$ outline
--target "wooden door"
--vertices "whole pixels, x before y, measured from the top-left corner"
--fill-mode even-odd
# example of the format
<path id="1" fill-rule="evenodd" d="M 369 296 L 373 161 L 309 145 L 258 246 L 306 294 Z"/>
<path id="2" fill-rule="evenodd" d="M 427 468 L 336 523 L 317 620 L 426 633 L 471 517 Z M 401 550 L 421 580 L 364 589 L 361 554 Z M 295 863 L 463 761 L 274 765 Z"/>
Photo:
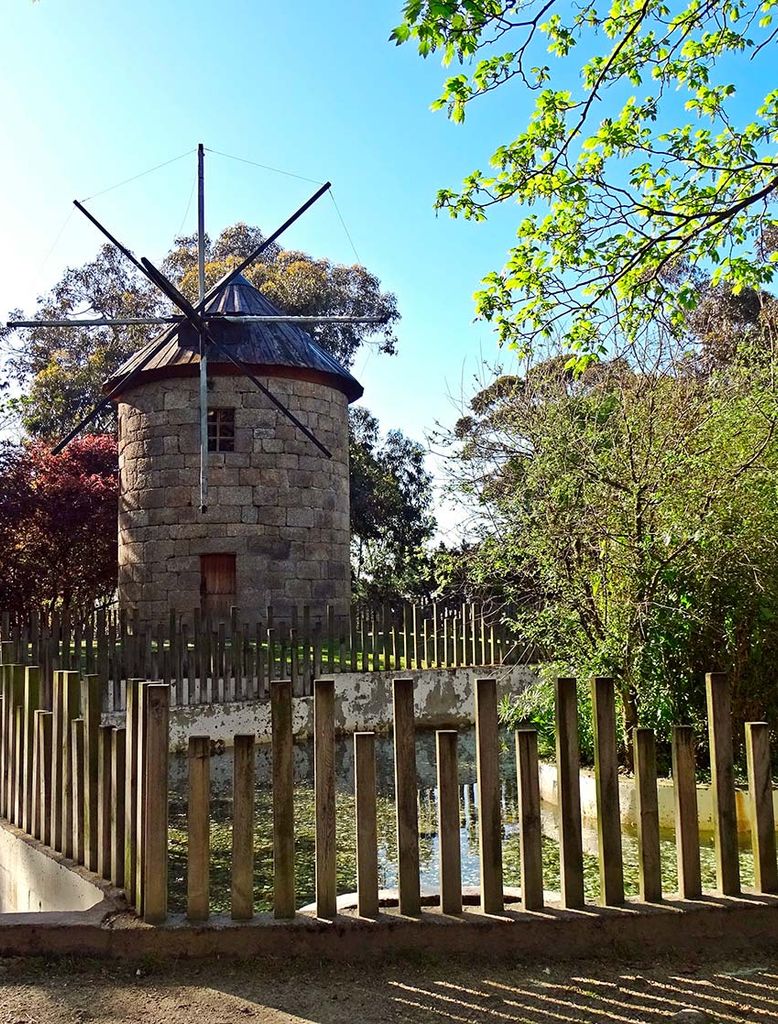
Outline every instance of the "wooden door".
<path id="1" fill-rule="evenodd" d="M 236 603 L 236 555 L 232 553 L 219 553 L 200 555 L 201 575 L 201 583 L 200 587 L 202 612 L 205 616 L 210 615 L 214 621 L 229 620 L 231 609 Z"/>

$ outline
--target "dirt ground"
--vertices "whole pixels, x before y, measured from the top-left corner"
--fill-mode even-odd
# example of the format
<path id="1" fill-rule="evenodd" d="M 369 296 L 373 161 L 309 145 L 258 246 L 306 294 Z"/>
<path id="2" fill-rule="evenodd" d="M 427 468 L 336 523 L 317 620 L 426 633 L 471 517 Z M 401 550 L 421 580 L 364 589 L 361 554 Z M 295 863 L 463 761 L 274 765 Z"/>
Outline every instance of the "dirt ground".
<path id="1" fill-rule="evenodd" d="M 0 1024 L 80 1024 L 84 1022 L 144 1022 L 148 1024 L 227 1024 L 254 1019 L 258 1024 L 305 1021 L 318 1024 L 392 1022 L 419 1024 L 457 1022 L 501 1024 L 510 1021 L 536 1024 L 618 1022 L 778 1022 L 778 954 L 714 961 L 708 959 L 620 964 L 596 960 L 547 965 L 485 962 L 432 958 L 352 964 L 314 963 L 300 960 L 233 963 L 222 960 L 135 964 L 91 961 L 27 959 L 0 960 Z"/>

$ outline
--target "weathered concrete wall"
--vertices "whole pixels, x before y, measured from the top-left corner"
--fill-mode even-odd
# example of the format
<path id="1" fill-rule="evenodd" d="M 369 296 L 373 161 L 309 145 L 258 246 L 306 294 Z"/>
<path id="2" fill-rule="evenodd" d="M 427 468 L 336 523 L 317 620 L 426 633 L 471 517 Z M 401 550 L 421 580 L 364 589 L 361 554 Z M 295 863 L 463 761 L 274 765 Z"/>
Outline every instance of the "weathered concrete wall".
<path id="1" fill-rule="evenodd" d="M 620 813 L 622 822 L 631 826 L 637 826 L 637 798 L 634 779 L 628 776 L 619 776 Z M 659 823 L 661 828 L 673 829 L 675 821 L 674 786 L 672 779 L 658 779 L 658 799 Z M 595 780 L 593 771 L 585 769 L 580 772 L 581 806 L 582 817 L 593 822 L 597 819 Z M 713 794 L 710 784 L 697 784 L 697 793 L 699 828 L 703 833 L 712 833 L 714 829 Z M 540 768 L 540 782 L 541 800 L 554 806 L 558 803 L 557 772 L 555 764 L 541 763 Z M 749 832 L 750 826 L 747 790 L 736 790 L 736 806 L 739 832 Z M 778 789 L 773 789 L 773 801 L 775 813 L 778 822 Z"/>
<path id="2" fill-rule="evenodd" d="M 401 674 L 415 680 L 415 708 L 417 725 L 421 727 L 454 728 L 472 723 L 474 719 L 474 682 L 476 678 L 495 676 L 498 681 L 498 695 L 519 693 L 536 679 L 532 670 L 525 666 L 513 666 L 498 670 L 478 669 L 426 670 Z M 169 720 L 172 748 L 185 747 L 191 734 L 208 734 L 212 740 L 231 745 L 235 734 L 254 733 L 259 742 L 269 742 L 271 737 L 270 705 L 268 701 L 193 706 L 173 709 Z M 385 731 L 392 727 L 392 680 L 399 674 L 394 671 L 379 673 L 344 673 L 335 675 L 335 711 L 337 732 L 344 733 L 365 730 Z M 298 738 L 307 738 L 313 734 L 313 700 L 310 696 L 293 699 L 293 729 Z M 105 723 L 119 724 L 123 719 L 122 712 L 104 716 Z"/>
<path id="3" fill-rule="evenodd" d="M 321 383 L 281 378 L 260 378 L 333 453 L 328 460 L 243 376 L 214 376 L 209 394 L 210 406 L 235 408 L 235 452 L 209 453 L 209 510 L 199 512 L 199 423 L 197 379 L 188 377 L 146 382 L 124 394 L 118 408 L 120 491 L 119 528 L 119 596 L 122 607 L 137 611 L 140 621 L 165 622 L 171 608 L 187 614 L 200 604 L 200 554 L 236 553 L 237 607 L 244 609 L 264 608 L 271 603 L 281 614 L 292 605 L 311 604 L 313 614 L 320 614 L 327 602 L 334 605 L 338 614 L 346 614 L 350 598 L 348 436 L 347 396 Z"/>
<path id="4" fill-rule="evenodd" d="M 106 895 L 104 889 L 90 879 L 87 872 L 71 865 L 64 858 L 5 822 L 0 821 L 0 913 L 87 911 L 102 903 Z"/>

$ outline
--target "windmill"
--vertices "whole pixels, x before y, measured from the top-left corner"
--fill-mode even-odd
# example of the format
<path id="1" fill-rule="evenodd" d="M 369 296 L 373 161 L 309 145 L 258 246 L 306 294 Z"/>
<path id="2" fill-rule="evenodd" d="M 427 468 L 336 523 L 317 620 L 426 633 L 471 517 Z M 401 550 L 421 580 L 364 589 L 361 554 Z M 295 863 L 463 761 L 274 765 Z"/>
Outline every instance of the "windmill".
<path id="1" fill-rule="evenodd" d="M 120 476 L 119 539 L 119 603 L 145 621 L 162 621 L 172 609 L 189 615 L 206 605 L 221 617 L 229 606 L 309 604 L 321 614 L 327 604 L 345 614 L 350 599 L 348 445 L 348 404 L 362 395 L 362 385 L 303 329 L 308 324 L 383 323 L 381 316 L 285 316 L 241 275 L 331 187 L 326 182 L 276 230 L 207 291 L 205 281 L 204 146 L 198 146 L 198 301 L 193 303 L 147 258 L 139 259 L 79 202 L 74 205 L 173 306 L 173 314 L 155 317 L 20 321 L 8 323 L 11 328 L 57 327 L 79 329 L 101 326 L 145 325 L 162 327 L 161 333 L 128 359 L 104 385 L 104 397 L 52 450 L 59 453 L 113 401 L 118 407 Z M 226 402 L 234 418 L 213 447 L 209 423 L 218 430 Z M 209 473 L 214 482 L 209 502 Z"/>
<path id="2" fill-rule="evenodd" d="M 205 225 L 204 146 L 201 142 L 197 148 L 198 212 L 197 233 L 198 259 L 198 302 L 194 306 L 165 275 L 146 257 L 138 258 L 124 245 L 77 199 L 73 204 L 118 250 L 151 283 L 179 310 L 178 314 L 157 317 L 32 320 L 9 321 L 7 327 L 14 329 L 50 327 L 80 329 L 105 326 L 161 326 L 185 324 L 194 330 L 198 343 L 200 435 L 200 511 L 206 512 L 208 497 L 208 358 L 218 354 L 248 378 L 255 387 L 328 459 L 332 454 L 317 437 L 214 333 L 212 329 L 215 322 L 251 323 L 334 324 L 352 323 L 379 324 L 386 321 L 380 317 L 330 316 L 286 316 L 276 313 L 210 312 L 208 307 L 215 305 L 215 300 L 289 228 L 332 187 L 327 181 L 265 240 L 206 292 L 205 275 Z M 164 332 L 153 346 L 145 348 L 142 358 L 136 361 L 129 372 L 116 381 L 107 393 L 52 449 L 53 454 L 60 454 L 121 392 L 126 390 L 160 351 L 168 339 Z"/>

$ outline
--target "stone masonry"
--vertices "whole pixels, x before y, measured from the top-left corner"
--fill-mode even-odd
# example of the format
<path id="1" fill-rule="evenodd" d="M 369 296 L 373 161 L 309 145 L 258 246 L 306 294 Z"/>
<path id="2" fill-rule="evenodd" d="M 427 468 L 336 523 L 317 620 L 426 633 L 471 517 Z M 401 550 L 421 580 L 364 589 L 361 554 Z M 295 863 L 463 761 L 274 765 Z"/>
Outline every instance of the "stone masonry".
<path id="1" fill-rule="evenodd" d="M 165 622 L 171 608 L 189 618 L 200 602 L 200 554 L 236 553 L 236 603 L 240 610 L 253 614 L 272 604 L 281 617 L 293 606 L 311 605 L 312 615 L 320 615 L 330 603 L 338 616 L 346 614 L 350 600 L 348 430 L 347 398 L 343 392 L 326 384 L 279 377 L 259 377 L 333 453 L 329 460 L 243 376 L 217 375 L 209 380 L 209 405 L 235 408 L 235 452 L 209 453 L 209 496 L 207 512 L 199 511 L 199 434 L 198 381 L 195 376 L 146 381 L 122 394 L 118 407 L 120 491 L 119 528 L 119 598 L 122 607 L 136 614 L 141 623 Z"/>

